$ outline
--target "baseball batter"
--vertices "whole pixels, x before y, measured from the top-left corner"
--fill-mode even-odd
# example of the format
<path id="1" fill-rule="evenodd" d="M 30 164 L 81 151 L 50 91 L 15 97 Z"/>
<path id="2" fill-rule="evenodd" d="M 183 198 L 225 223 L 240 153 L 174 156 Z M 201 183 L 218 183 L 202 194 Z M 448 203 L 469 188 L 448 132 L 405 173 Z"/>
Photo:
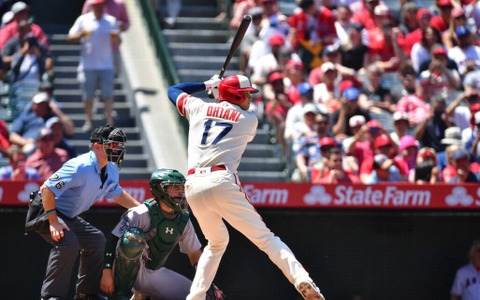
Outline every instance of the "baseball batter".
<path id="1" fill-rule="evenodd" d="M 187 199 L 208 242 L 199 260 L 196 273 L 187 300 L 204 300 L 208 289 L 214 278 L 229 241 L 228 231 L 223 219 L 253 242 L 260 250 L 264 251 L 302 295 L 306 299 L 324 299 L 314 282 L 286 244 L 271 232 L 249 201 L 241 186 L 236 171 L 248 142 L 254 138 L 258 121 L 256 116 L 248 110 L 252 98 L 250 94 L 258 92 L 247 77 L 239 75 L 229 76 L 222 80 L 217 75 L 205 82 L 190 82 L 171 86 L 168 90 L 169 99 L 175 104 L 179 113 L 189 120 L 188 160 L 188 173 L 185 189 Z M 212 90 L 218 103 L 208 103 L 190 94 L 205 90 Z"/>
<path id="2" fill-rule="evenodd" d="M 191 283 L 189 279 L 163 266 L 178 243 L 181 252 L 187 254 L 192 266 L 196 265 L 202 252 L 201 247 L 194 228 L 189 218 L 185 197 L 184 188 L 185 178 L 179 171 L 171 169 L 158 169 L 152 173 L 149 183 L 154 198 L 146 200 L 143 204 L 128 210 L 111 233 L 106 243 L 103 274 L 100 289 L 115 300 L 128 300 L 132 295 L 132 286 L 135 290 L 135 299 L 143 299 L 147 297 L 154 299 L 184 300 L 188 294 Z M 213 287 L 209 290 L 209 300 L 223 299 L 223 294 Z"/>

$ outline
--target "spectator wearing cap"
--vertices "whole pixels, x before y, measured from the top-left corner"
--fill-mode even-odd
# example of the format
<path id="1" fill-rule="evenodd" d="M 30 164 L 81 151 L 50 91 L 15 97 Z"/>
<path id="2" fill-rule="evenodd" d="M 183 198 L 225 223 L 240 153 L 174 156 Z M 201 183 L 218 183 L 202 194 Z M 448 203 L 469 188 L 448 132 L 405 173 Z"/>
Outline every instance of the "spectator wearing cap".
<path id="1" fill-rule="evenodd" d="M 324 105 L 329 113 L 333 112 L 337 110 L 339 106 L 338 101 L 338 94 L 337 87 L 339 78 L 337 70 L 335 66 L 332 62 L 324 62 L 320 68 L 321 74 L 322 82 L 314 85 L 314 91 L 313 96 L 314 102 L 319 104 Z"/>
<path id="2" fill-rule="evenodd" d="M 10 129 L 9 141 L 13 144 L 22 147 L 24 152 L 28 154 L 34 149 L 35 145 L 40 129 L 44 128 L 48 119 L 52 117 L 57 116 L 62 122 L 66 136 L 72 136 L 74 131 L 74 126 L 72 120 L 62 112 L 56 103 L 52 102 L 46 93 L 42 92 L 39 92 L 33 96 L 31 103 L 27 104 L 17 118 L 13 122 Z"/>
<path id="3" fill-rule="evenodd" d="M 359 182 L 359 178 L 355 175 L 344 169 L 344 164 L 345 160 L 340 149 L 337 147 L 333 147 L 335 148 L 330 149 L 325 160 L 323 164 L 324 165 L 322 169 L 312 168 L 311 174 L 312 180 L 310 181 L 314 184 L 322 183 L 327 184 L 337 184 L 341 183 L 346 184 L 354 184 Z"/>
<path id="4" fill-rule="evenodd" d="M 422 34 L 429 25 L 430 19 L 431 21 L 432 16 L 431 12 L 426 8 L 419 8 L 416 14 L 416 18 L 418 22 L 418 28 L 411 32 L 406 35 L 402 47 L 406 54 L 410 56 L 413 45 L 421 41 L 424 34 Z"/>
<path id="5" fill-rule="evenodd" d="M 29 26 L 32 37 L 34 37 L 40 41 L 44 45 L 49 48 L 48 40 L 44 32 L 40 26 L 34 23 L 32 23 L 29 12 L 29 7 L 25 2 L 19 1 L 12 5 L 11 10 L 14 14 L 13 21 L 8 24 L 4 27 L 0 29 L 0 49 L 2 49 L 10 38 L 12 38 L 18 35 L 21 27 Z"/>
<path id="6" fill-rule="evenodd" d="M 382 135 L 388 134 L 383 127 L 381 123 L 377 120 L 371 120 L 365 123 L 364 124 L 365 118 L 359 114 L 358 116 L 353 116 L 350 120 L 351 125 L 355 125 L 357 126 L 350 126 L 355 133 L 351 139 L 345 143 L 347 147 L 345 149 L 347 153 L 355 158 L 360 166 L 364 161 L 372 158 L 375 152 L 374 142 L 376 138 Z M 357 124 L 363 123 L 363 125 L 359 125 Z"/>
<path id="7" fill-rule="evenodd" d="M 343 140 L 347 136 L 352 136 L 353 132 L 351 130 L 348 123 L 350 118 L 356 115 L 360 115 L 364 116 L 365 120 L 369 121 L 370 117 L 368 112 L 360 108 L 358 104 L 358 99 L 360 95 L 360 90 L 355 87 L 349 87 L 342 93 L 342 97 L 340 98 L 341 104 L 340 109 L 332 113 L 332 132 L 339 140 Z"/>
<path id="8" fill-rule="evenodd" d="M 410 132 L 409 124 L 408 120 L 408 116 L 406 113 L 400 112 L 395 112 L 392 117 L 393 121 L 393 130 L 390 134 L 390 136 L 394 142 L 395 142 L 398 146 L 400 142 L 400 138 L 409 134 Z"/>
<path id="9" fill-rule="evenodd" d="M 285 139 L 288 141 L 292 141 L 305 134 L 306 133 L 314 131 L 313 127 L 314 123 L 314 118 L 306 117 L 309 113 L 316 115 L 321 112 L 326 113 L 326 108 L 319 105 L 313 103 L 313 88 L 308 82 L 304 82 L 299 85 L 298 92 L 299 92 L 301 101 L 292 106 L 288 111 L 285 124 Z"/>
<path id="10" fill-rule="evenodd" d="M 258 60 L 251 56 L 250 55 L 250 59 L 255 59 L 256 63 L 249 62 L 253 72 L 251 78 L 252 83 L 259 86 L 263 85 L 268 82 L 267 75 L 271 72 L 275 70 L 282 70 L 282 57 L 280 53 L 280 49 L 285 45 L 285 39 L 283 35 L 279 33 L 272 35 L 269 39 L 269 51 L 265 54 L 259 57 L 258 56 Z M 263 43 L 263 40 L 258 43 Z M 254 52 L 255 50 L 252 48 Z"/>
<path id="11" fill-rule="evenodd" d="M 337 146 L 337 143 L 329 135 L 328 127 L 329 122 L 328 115 L 323 113 L 319 113 L 314 116 L 314 124 L 313 126 L 314 130 L 313 134 L 305 134 L 299 137 L 294 143 L 292 148 L 295 154 L 295 170 L 292 176 L 292 180 L 297 181 L 306 182 L 310 182 L 310 169 L 316 164 L 322 161 L 322 146 L 324 151 L 329 147 Z"/>
<path id="12" fill-rule="evenodd" d="M 2 16 L 1 22 L 1 26 L 0 28 L 3 28 L 8 24 L 12 22 L 14 17 L 14 13 L 11 11 L 6 11 Z"/>
<path id="13" fill-rule="evenodd" d="M 414 128 L 419 124 L 427 120 L 427 119 L 430 114 L 431 108 L 428 102 L 432 94 L 432 85 L 429 78 L 424 78 L 420 77 L 416 82 L 415 87 L 415 93 L 411 95 L 407 95 L 402 97 L 397 103 L 395 112 L 396 111 L 407 113 L 410 127 Z"/>
<path id="14" fill-rule="evenodd" d="M 477 90 L 473 89 L 466 88 L 464 92 L 459 94 L 448 106 L 446 110 L 446 113 L 450 121 L 452 121 L 454 125 L 460 127 L 461 130 L 474 126 L 473 115 L 478 111 L 480 111 L 480 96 Z"/>
<path id="15" fill-rule="evenodd" d="M 63 124 L 60 119 L 56 115 L 47 120 L 45 127 L 51 130 L 54 142 L 55 147 L 67 151 L 69 158 L 73 158 L 77 156 L 77 153 L 71 141 L 66 138 L 64 134 L 64 129 Z"/>
<path id="16" fill-rule="evenodd" d="M 437 164 L 437 158 L 435 150 L 433 148 L 425 147 L 418 151 L 416 162 L 416 166 L 412 173 L 413 174 L 409 174 L 409 182 L 419 184 L 433 184 L 442 181 L 441 177 L 441 173 Z"/>
<path id="17" fill-rule="evenodd" d="M 455 33 L 457 38 L 457 46 L 449 49 L 448 53 L 448 57 L 454 61 L 457 65 L 461 76 L 465 76 L 469 72 L 480 69 L 480 47 L 472 43 L 471 35 L 473 35 L 466 26 L 461 26 L 455 29 Z"/>
<path id="18" fill-rule="evenodd" d="M 442 45 L 442 40 L 440 31 L 435 28 L 431 26 L 427 26 L 422 33 L 422 37 L 420 41 L 413 45 L 410 56 L 412 65 L 416 73 L 420 75 L 420 70 L 421 64 L 427 61 L 431 60 L 433 47 L 434 45 L 438 44 Z"/>
<path id="19" fill-rule="evenodd" d="M 0 167 L 0 180 L 24 181 L 27 180 L 39 180 L 40 178 L 37 170 L 33 168 L 25 166 L 25 162 L 26 158 L 25 153 L 17 146 L 13 146 L 8 149 L 9 165 Z"/>
<path id="20" fill-rule="evenodd" d="M 130 26 L 129 18 L 125 3 L 125 0 L 104 0 L 104 12 L 116 18 L 116 23 L 118 27 L 120 32 L 126 32 Z M 164 25 L 171 27 L 175 27 L 176 19 L 180 11 L 181 7 L 181 0 L 166 1 L 166 10 L 169 15 L 168 18 L 164 19 Z M 116 76 L 120 73 L 121 63 L 121 59 L 119 45 L 114 44 L 113 47 L 114 61 Z M 93 10 L 92 1 L 85 1 L 82 10 L 82 14 L 85 14 Z"/>
<path id="21" fill-rule="evenodd" d="M 368 175 L 363 183 L 366 184 L 375 184 L 383 182 L 399 182 L 406 181 L 406 177 L 402 175 L 397 165 L 395 165 L 394 161 L 384 154 L 376 154 L 373 160 L 372 165 L 372 172 Z"/>
<path id="22" fill-rule="evenodd" d="M 439 10 L 439 14 L 435 16 L 433 16 L 430 22 L 430 25 L 434 27 L 440 31 L 442 33 L 448 30 L 450 22 L 451 17 L 451 13 L 454 7 L 452 1 L 450 0 L 436 0 L 436 5 Z"/>
<path id="23" fill-rule="evenodd" d="M 368 46 L 370 50 L 371 57 L 371 61 L 378 65 L 384 72 L 389 72 L 396 75 L 396 72 L 401 65 L 405 63 L 406 59 L 405 53 L 403 51 L 400 46 L 403 41 L 403 35 L 390 19 L 389 8 L 383 5 L 378 5 L 375 10 L 377 15 L 375 19 L 377 23 L 376 27 L 367 30 L 368 42 Z"/>
<path id="24" fill-rule="evenodd" d="M 367 183 L 368 177 L 372 174 L 374 163 L 374 159 L 375 155 L 382 154 L 386 156 L 393 161 L 393 164 L 395 164 L 397 169 L 401 172 L 401 175 L 406 177 L 407 175 L 404 170 L 397 161 L 394 160 L 394 158 L 398 152 L 398 146 L 393 142 L 388 134 L 380 134 L 374 139 L 373 146 L 373 153 L 371 157 L 363 160 L 360 165 L 360 183 Z"/>
<path id="25" fill-rule="evenodd" d="M 113 82 L 115 74 L 114 55 L 114 47 L 121 44 L 120 32 L 116 18 L 104 12 L 105 0 L 89 0 L 92 6 L 92 11 L 88 13 L 80 15 L 70 29 L 67 38 L 69 42 L 80 42 L 82 47 L 78 72 L 78 78 L 81 90 L 85 113 L 85 122 L 82 128 L 84 132 L 90 131 L 93 125 L 93 102 L 97 88 L 101 91 L 101 98 L 104 103 L 104 115 L 107 124 L 113 125 L 114 121 L 113 116 Z"/>
<path id="26" fill-rule="evenodd" d="M 323 5 L 318 6 L 313 0 L 301 0 L 298 4 L 300 9 L 287 19 L 290 26 L 288 38 L 293 47 L 299 54 L 307 69 L 310 70 L 322 64 L 319 56 L 323 47 L 334 43 L 337 39 L 337 35 L 335 27 L 335 18 L 333 12 Z M 313 18 L 313 22 L 308 20 Z"/>
<path id="27" fill-rule="evenodd" d="M 419 142 L 411 135 L 407 135 L 400 138 L 399 148 L 399 152 L 395 159 L 408 175 L 408 178 L 412 177 L 415 169 L 418 151 L 419 151 Z"/>
<path id="28" fill-rule="evenodd" d="M 55 143 L 53 139 L 53 135 L 51 130 L 47 128 L 41 128 L 37 141 L 38 145 L 37 149 L 28 157 L 24 166 L 37 169 L 41 180 L 45 181 L 59 169 L 69 158 L 68 154 L 65 150 L 55 147 Z"/>
<path id="29" fill-rule="evenodd" d="M 473 159 L 476 161 L 480 161 L 480 148 L 478 144 L 480 140 L 480 111 L 478 111 L 473 114 L 471 119 L 472 125 L 467 128 L 463 129 L 461 134 L 462 138 L 462 143 L 463 147 L 473 154 Z"/>
<path id="30" fill-rule="evenodd" d="M 286 92 L 284 81 L 284 77 L 282 73 L 278 71 L 275 71 L 268 75 L 268 84 L 264 88 L 264 98 L 267 102 L 265 106 L 265 112 L 269 122 L 274 126 L 278 143 L 284 155 L 286 155 L 287 148 L 286 141 L 284 137 L 285 131 L 285 123 L 288 111 L 292 107 L 293 103 Z"/>
<path id="31" fill-rule="evenodd" d="M 451 103 L 460 93 L 461 85 L 461 80 L 460 75 L 456 69 L 457 68 L 450 68 L 447 52 L 442 45 L 436 44 L 432 47 L 430 63 L 428 69 L 421 72 L 419 77 L 429 78 L 432 85 L 433 91 L 432 96 L 439 96 L 446 99 L 447 103 Z"/>
<path id="32" fill-rule="evenodd" d="M 321 68 L 327 63 L 333 64 L 338 75 L 343 78 L 351 78 L 356 75 L 355 70 L 349 67 L 342 65 L 342 57 L 340 53 L 339 46 L 338 44 L 333 44 L 328 46 L 324 47 L 322 54 L 322 64 L 319 66 L 314 68 L 309 72 L 308 77 L 308 81 L 314 86 L 318 84 L 323 82 L 323 78 L 325 67 Z M 330 69 L 330 64 L 327 65 Z"/>
<path id="33" fill-rule="evenodd" d="M 353 16 L 352 17 L 352 23 L 358 23 L 362 24 L 365 29 L 368 30 L 375 28 L 377 25 L 375 24 L 374 15 L 374 11 L 375 7 L 379 5 L 380 1 L 378 0 L 363 0 L 364 6 L 359 10 L 354 12 Z"/>
<path id="34" fill-rule="evenodd" d="M 357 72 L 365 68 L 372 63 L 370 55 L 369 48 L 364 41 L 362 34 L 363 26 L 359 23 L 353 23 L 349 28 L 346 33 L 348 37 L 347 39 L 342 41 L 339 48 L 339 52 L 341 56 L 341 65 L 345 68 L 351 69 Z M 351 75 L 352 77 L 351 70 L 341 71 L 341 73 Z"/>
<path id="35" fill-rule="evenodd" d="M 470 153 L 466 150 L 462 148 L 455 151 L 452 155 L 452 164 L 456 171 L 456 175 L 452 179 L 447 182 L 450 183 L 457 184 L 460 183 L 480 183 L 480 173 L 475 173 L 470 170 Z"/>
<path id="36" fill-rule="evenodd" d="M 445 100 L 441 97 L 435 96 L 430 99 L 431 109 L 427 117 L 414 128 L 414 137 L 423 145 L 421 146 L 430 147 L 434 149 L 438 152 L 445 151 L 445 145 L 440 141 L 445 137 L 444 133 L 450 125 L 447 115 L 446 111 L 446 107 Z M 410 116 L 409 118 L 409 123 L 411 121 Z"/>
<path id="37" fill-rule="evenodd" d="M 457 28 L 461 26 L 467 26 L 466 17 L 465 12 L 463 8 L 458 6 L 453 8 L 451 12 L 451 16 L 450 20 L 449 27 L 442 35 L 442 39 L 443 43 L 447 48 L 448 49 L 452 48 L 457 45 L 455 30 Z M 473 35 L 470 36 L 473 38 Z"/>

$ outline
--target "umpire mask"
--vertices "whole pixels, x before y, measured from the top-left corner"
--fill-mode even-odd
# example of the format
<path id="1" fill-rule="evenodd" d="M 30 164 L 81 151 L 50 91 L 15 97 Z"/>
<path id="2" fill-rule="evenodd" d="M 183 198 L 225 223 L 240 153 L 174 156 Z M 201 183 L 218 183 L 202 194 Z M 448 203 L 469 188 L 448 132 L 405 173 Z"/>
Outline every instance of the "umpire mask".
<path id="1" fill-rule="evenodd" d="M 126 152 L 126 146 L 127 138 L 125 133 L 121 129 L 115 128 L 111 132 L 108 136 L 103 142 L 106 152 L 108 161 L 116 163 L 120 167 L 121 163 L 123 162 L 124 156 Z"/>

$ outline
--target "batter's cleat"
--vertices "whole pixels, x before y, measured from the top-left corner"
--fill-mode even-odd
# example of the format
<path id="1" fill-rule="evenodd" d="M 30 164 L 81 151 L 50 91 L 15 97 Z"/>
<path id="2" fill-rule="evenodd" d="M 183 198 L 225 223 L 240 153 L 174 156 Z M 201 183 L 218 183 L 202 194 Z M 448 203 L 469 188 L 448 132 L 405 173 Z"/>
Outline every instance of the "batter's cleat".
<path id="1" fill-rule="evenodd" d="M 297 291 L 302 295 L 304 299 L 309 300 L 325 300 L 318 287 L 313 282 L 309 281 L 304 281 L 302 282 L 296 286 Z"/>

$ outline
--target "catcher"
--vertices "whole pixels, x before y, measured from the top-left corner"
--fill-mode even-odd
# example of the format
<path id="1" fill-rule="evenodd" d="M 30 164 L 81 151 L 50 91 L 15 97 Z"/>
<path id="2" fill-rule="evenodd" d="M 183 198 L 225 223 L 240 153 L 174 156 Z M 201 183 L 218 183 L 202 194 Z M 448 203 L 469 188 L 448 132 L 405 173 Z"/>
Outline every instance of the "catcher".
<path id="1" fill-rule="evenodd" d="M 192 266 L 196 266 L 202 252 L 201 245 L 189 217 L 184 189 L 185 178 L 178 170 L 168 169 L 158 169 L 152 173 L 149 183 L 154 198 L 148 199 L 142 204 L 127 211 L 111 233 L 106 242 L 103 273 L 101 281 L 101 290 L 115 300 L 128 300 L 133 296 L 132 287 L 135 291 L 134 299 L 139 300 L 148 299 L 183 300 L 187 297 L 191 284 L 191 280 L 169 269 L 164 266 L 170 254 L 178 243 L 181 252 L 187 254 Z M 207 295 L 207 300 L 219 300 L 224 299 L 223 293 L 213 283 Z"/>

